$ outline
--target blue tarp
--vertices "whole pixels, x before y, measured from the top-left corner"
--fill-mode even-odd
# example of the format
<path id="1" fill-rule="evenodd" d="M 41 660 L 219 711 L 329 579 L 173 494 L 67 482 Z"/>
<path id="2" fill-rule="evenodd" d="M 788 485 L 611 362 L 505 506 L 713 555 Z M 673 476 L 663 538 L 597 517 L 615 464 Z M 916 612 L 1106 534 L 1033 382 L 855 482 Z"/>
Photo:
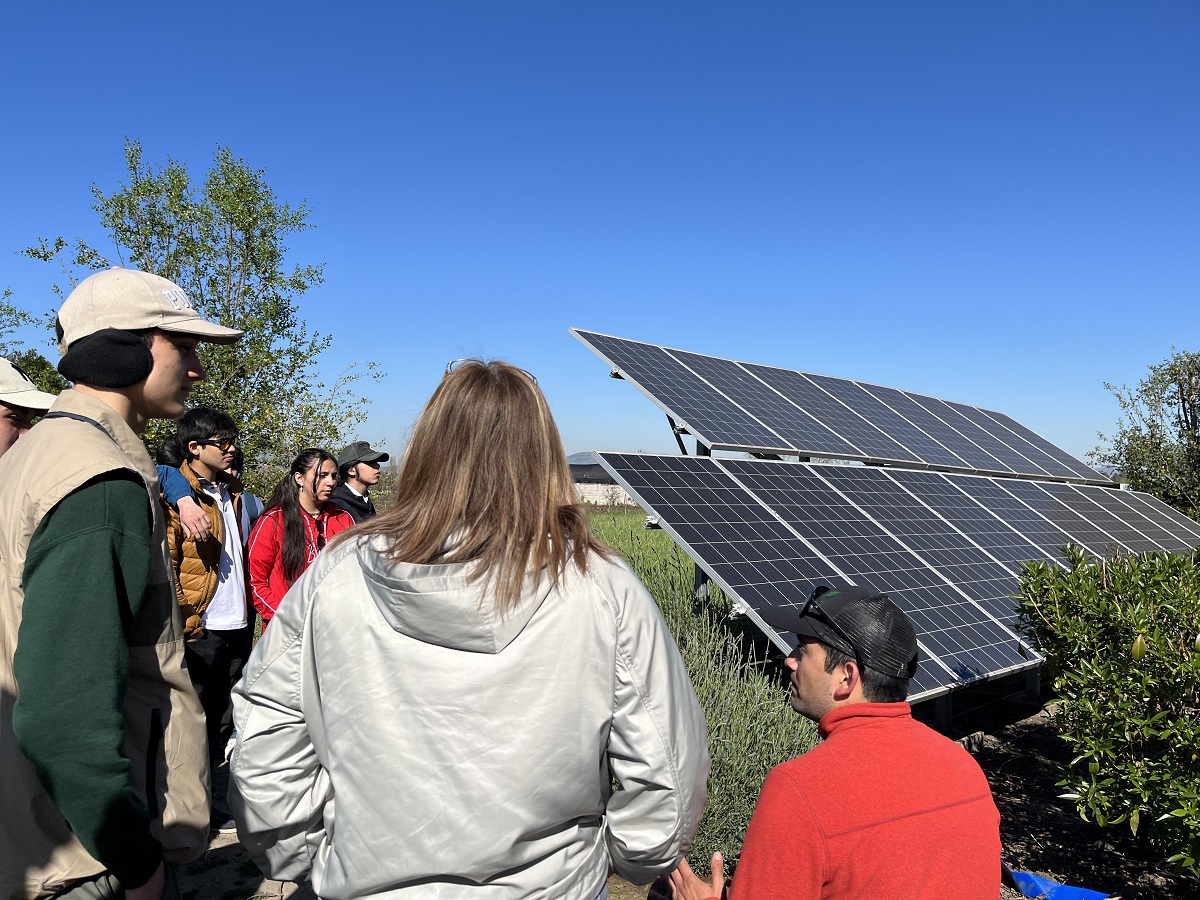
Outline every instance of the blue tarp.
<path id="1" fill-rule="evenodd" d="M 1036 875 L 1013 870 L 1011 873 L 1022 895 L 1029 898 L 1044 898 L 1044 900 L 1103 900 L 1110 895 L 1087 889 L 1058 884 L 1054 882 Z"/>

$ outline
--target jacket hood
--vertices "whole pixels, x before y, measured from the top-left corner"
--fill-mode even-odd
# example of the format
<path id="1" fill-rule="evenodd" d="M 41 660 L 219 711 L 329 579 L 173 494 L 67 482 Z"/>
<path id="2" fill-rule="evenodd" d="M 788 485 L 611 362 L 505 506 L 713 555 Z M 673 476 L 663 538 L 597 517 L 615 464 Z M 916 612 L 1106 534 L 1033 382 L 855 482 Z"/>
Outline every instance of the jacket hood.
<path id="1" fill-rule="evenodd" d="M 357 541 L 356 553 L 371 597 L 385 619 L 394 630 L 419 641 L 462 651 L 496 654 L 504 650 L 524 629 L 552 590 L 551 580 L 547 576 L 528 577 L 518 603 L 503 616 L 495 611 L 491 594 L 483 580 L 470 581 L 475 563 L 436 564 L 389 563 L 384 553 L 388 540 L 378 535 Z"/>

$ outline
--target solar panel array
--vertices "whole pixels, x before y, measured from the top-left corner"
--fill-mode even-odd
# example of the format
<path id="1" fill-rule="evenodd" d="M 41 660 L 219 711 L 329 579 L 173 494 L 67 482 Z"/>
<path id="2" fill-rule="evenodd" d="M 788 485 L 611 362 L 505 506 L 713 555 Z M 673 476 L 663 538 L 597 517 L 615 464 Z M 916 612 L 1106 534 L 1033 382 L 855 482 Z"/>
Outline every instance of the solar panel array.
<path id="1" fill-rule="evenodd" d="M 698 440 L 710 448 L 813 457 L 843 458 L 902 467 L 1107 485 L 1112 481 L 1003 414 L 896 389 L 703 355 L 572 328 L 572 333 Z"/>
<path id="2" fill-rule="evenodd" d="M 1185 552 L 1200 544 L 1200 526 L 1149 495 L 1092 486 L 862 466 L 637 454 L 599 453 L 601 463 L 780 647 L 789 647 L 787 637 L 768 628 L 758 614 L 773 607 L 801 605 L 814 584 L 864 584 L 888 593 L 911 617 L 918 633 L 920 661 L 909 699 L 928 699 L 967 683 L 1037 665 L 1041 658 L 1015 633 L 1017 575 L 1026 560 L 1061 561 L 1060 548 L 1072 542 L 1098 558 L 1113 550 Z"/>

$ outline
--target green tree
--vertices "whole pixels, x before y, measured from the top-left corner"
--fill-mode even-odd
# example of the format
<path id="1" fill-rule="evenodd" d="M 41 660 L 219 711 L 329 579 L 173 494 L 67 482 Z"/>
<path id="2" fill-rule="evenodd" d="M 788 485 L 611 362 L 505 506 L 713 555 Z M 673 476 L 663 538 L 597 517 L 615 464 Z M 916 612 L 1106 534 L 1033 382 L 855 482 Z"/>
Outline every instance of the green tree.
<path id="1" fill-rule="evenodd" d="M 23 342 L 14 339 L 13 332 L 20 328 L 37 324 L 35 317 L 12 303 L 12 290 L 7 288 L 0 292 L 0 355 L 8 359 L 20 368 L 41 390 L 56 394 L 70 385 L 58 372 L 54 365 L 40 351 L 24 347 Z"/>
<path id="2" fill-rule="evenodd" d="M 360 378 L 379 378 L 375 362 L 358 363 L 341 372 L 330 384 L 320 379 L 318 358 L 330 345 L 331 337 L 308 330 L 296 301 L 309 289 L 322 282 L 323 265 L 288 265 L 286 238 L 309 228 L 310 209 L 303 203 L 294 207 L 278 200 L 263 174 L 220 146 L 203 182 L 195 185 L 184 166 L 169 156 L 164 166 L 145 164 L 140 143 L 129 140 L 124 146 L 127 180 L 110 193 L 93 185 L 93 207 L 125 265 L 160 274 L 185 288 L 201 316 L 244 331 L 247 335 L 236 346 L 202 345 L 201 356 L 209 377 L 193 390 L 192 401 L 225 410 L 241 424 L 249 485 L 262 496 L 270 491 L 301 448 L 318 445 L 335 451 L 365 418 L 368 399 L 360 393 Z M 31 258 L 59 263 L 69 284 L 53 288 L 62 297 L 83 273 L 112 265 L 107 256 L 80 238 L 73 246 L 60 237 L 42 240 L 23 252 Z M 154 448 L 172 426 L 161 422 L 147 434 L 147 445 Z"/>
<path id="3" fill-rule="evenodd" d="M 1168 360 L 1149 366 L 1149 373 L 1135 387 L 1104 385 L 1118 400 L 1123 413 L 1113 437 L 1098 436 L 1107 443 L 1090 453 L 1093 463 L 1115 467 L 1134 489 L 1150 493 L 1194 519 L 1200 512 L 1200 354 L 1176 350 Z"/>

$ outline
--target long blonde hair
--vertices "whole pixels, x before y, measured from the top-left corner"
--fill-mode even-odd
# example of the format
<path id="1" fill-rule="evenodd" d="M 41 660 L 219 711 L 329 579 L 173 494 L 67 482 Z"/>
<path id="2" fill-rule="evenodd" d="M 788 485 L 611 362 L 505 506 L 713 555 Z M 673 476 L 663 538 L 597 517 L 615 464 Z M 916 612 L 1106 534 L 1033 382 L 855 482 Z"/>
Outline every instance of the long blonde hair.
<path id="1" fill-rule="evenodd" d="M 587 514 L 579 504 L 559 433 L 543 395 L 532 376 L 506 362 L 469 359 L 449 370 L 418 418 L 401 466 L 395 506 L 354 530 L 355 534 L 378 534 L 390 538 L 389 561 L 426 564 L 477 561 L 472 578 L 485 580 L 499 613 L 512 608 L 519 601 L 526 575 L 545 571 L 556 584 L 571 563 L 586 572 L 590 552 L 611 558 L 616 552 L 591 536 Z"/>

